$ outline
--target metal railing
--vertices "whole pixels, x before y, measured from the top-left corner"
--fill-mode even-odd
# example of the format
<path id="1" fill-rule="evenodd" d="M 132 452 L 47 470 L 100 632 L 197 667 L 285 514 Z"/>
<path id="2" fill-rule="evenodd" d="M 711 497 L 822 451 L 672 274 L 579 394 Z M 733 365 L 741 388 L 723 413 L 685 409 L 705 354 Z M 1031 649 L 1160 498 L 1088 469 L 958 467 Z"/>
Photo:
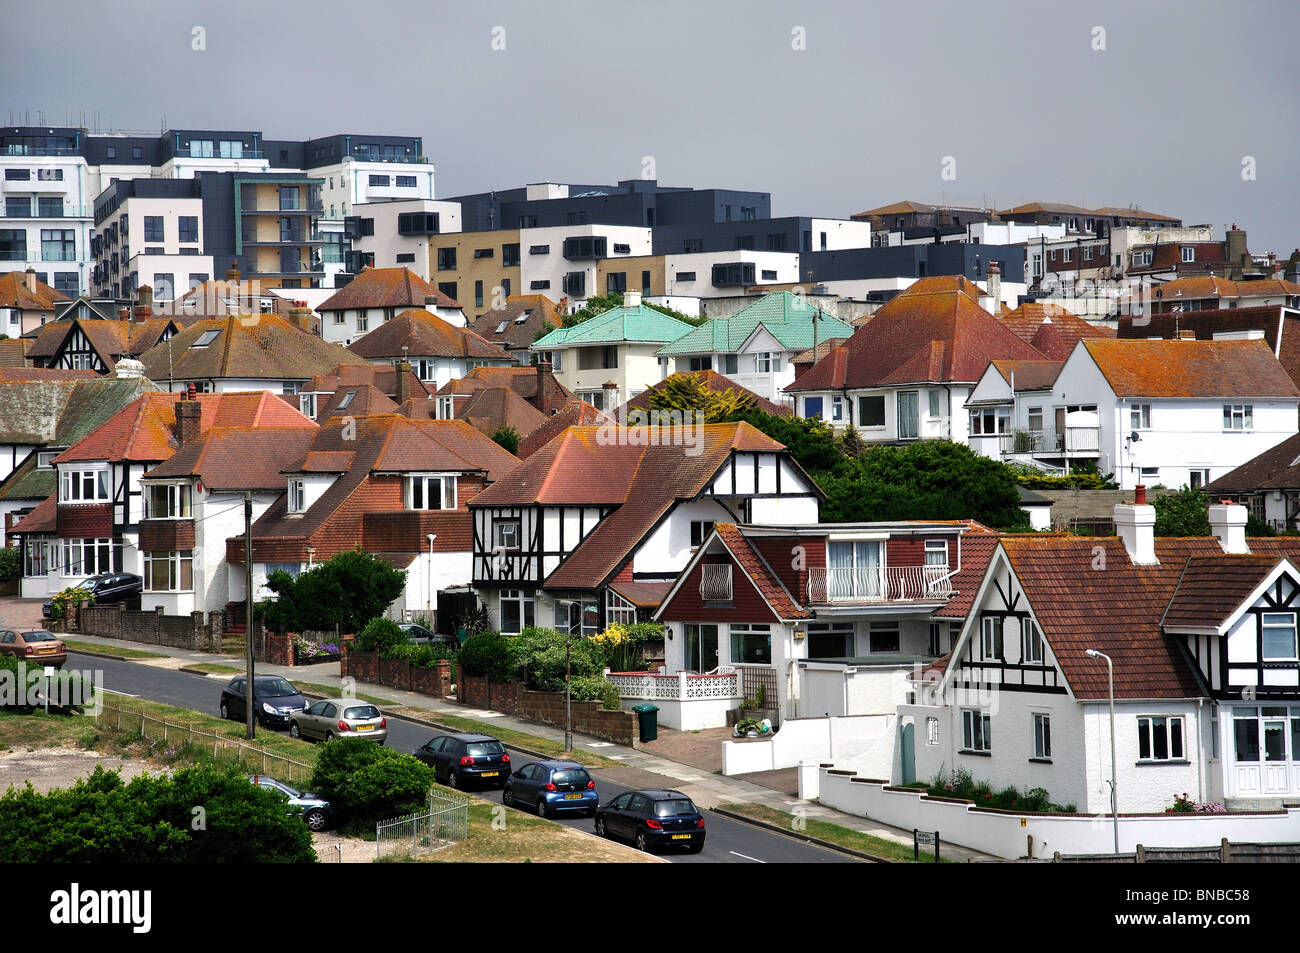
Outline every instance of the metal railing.
<path id="1" fill-rule="evenodd" d="M 865 603 L 948 598 L 953 592 L 948 565 L 926 565 L 865 568 L 810 568 L 808 579 L 809 601 L 813 603 L 848 602 L 861 602 Z"/>
<path id="2" fill-rule="evenodd" d="M 727 602 L 732 600 L 732 564 L 706 564 L 701 565 L 700 591 L 701 597 L 704 601 L 718 601 Z"/>
<path id="3" fill-rule="evenodd" d="M 468 800 L 437 795 L 430 791 L 429 806 L 425 811 L 376 823 L 376 858 L 412 857 L 434 852 L 464 841 L 468 835 Z"/>
<path id="4" fill-rule="evenodd" d="M 1039 430 L 1018 430 L 998 435 L 1000 450 L 1004 456 L 1018 454 L 1043 455 L 1055 455 L 1068 453 L 1095 454 L 1100 452 L 1099 427 L 1083 426 L 1069 426 L 1061 430 L 1050 428 Z"/>

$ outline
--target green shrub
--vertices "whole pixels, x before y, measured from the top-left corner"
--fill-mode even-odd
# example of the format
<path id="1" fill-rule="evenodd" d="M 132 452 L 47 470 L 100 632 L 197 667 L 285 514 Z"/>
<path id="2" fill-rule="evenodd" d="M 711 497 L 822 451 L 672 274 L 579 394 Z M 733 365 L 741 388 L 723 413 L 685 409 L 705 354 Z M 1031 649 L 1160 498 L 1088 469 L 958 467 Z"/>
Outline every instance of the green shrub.
<path id="1" fill-rule="evenodd" d="M 358 650 L 384 653 L 397 647 L 408 645 L 406 635 L 394 621 L 383 617 L 377 617 L 370 620 L 357 636 L 355 644 Z"/>
<path id="2" fill-rule="evenodd" d="M 347 812 L 353 822 L 384 819 L 406 813 L 423 805 L 433 782 L 433 770 L 414 757 L 360 738 L 346 738 L 326 742 L 320 749 L 311 781 L 312 790 Z"/>
<path id="3" fill-rule="evenodd" d="M 1248 537 L 1272 537 L 1278 535 L 1277 531 L 1267 522 L 1258 518 L 1252 513 L 1248 513 L 1245 532 Z"/>
<path id="4" fill-rule="evenodd" d="M 80 602 L 88 606 L 94 605 L 94 596 L 89 590 L 78 587 L 71 587 L 63 589 L 52 598 L 52 619 L 58 621 L 65 619 L 67 615 L 67 607 L 70 603 L 74 605 Z"/>
<path id="5" fill-rule="evenodd" d="M 486 631 L 470 634 L 458 653 L 458 667 L 467 674 L 486 677 L 493 682 L 506 682 L 512 679 L 516 671 L 512 664 L 512 654 L 509 640 L 499 632 Z"/>
<path id="6" fill-rule="evenodd" d="M 585 675 L 574 677 L 571 681 L 571 690 L 572 698 L 576 700 L 602 700 L 606 710 L 620 710 L 620 694 L 617 686 L 600 675 Z"/>
<path id="7" fill-rule="evenodd" d="M 15 581 L 21 578 L 22 572 L 21 554 L 17 547 L 0 547 L 0 583 L 6 583 Z"/>

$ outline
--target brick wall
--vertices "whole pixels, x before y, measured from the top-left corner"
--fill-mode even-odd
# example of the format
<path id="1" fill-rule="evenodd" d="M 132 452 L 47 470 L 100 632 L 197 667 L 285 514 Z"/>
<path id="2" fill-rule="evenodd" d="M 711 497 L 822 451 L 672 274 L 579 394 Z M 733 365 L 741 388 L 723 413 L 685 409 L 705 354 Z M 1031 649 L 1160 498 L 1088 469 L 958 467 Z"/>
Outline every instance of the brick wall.
<path id="1" fill-rule="evenodd" d="M 159 611 L 126 610 L 120 602 L 108 605 L 84 607 L 78 610 L 69 607 L 69 630 L 81 633 L 163 646 L 203 651 L 211 649 L 211 639 L 204 613 L 196 612 L 183 616 L 168 616 Z"/>
<path id="2" fill-rule="evenodd" d="M 449 660 L 440 660 L 433 666 L 411 666 L 405 659 L 383 659 L 373 652 L 350 650 L 345 651 L 341 659 L 340 674 L 345 677 L 353 677 L 356 681 L 425 694 L 440 699 L 450 694 L 451 680 L 451 664 Z"/>
<path id="3" fill-rule="evenodd" d="M 458 689 L 457 700 L 466 705 L 491 709 L 557 727 L 564 727 L 566 723 L 566 700 L 564 694 L 532 691 L 523 687 L 522 683 L 490 683 L 483 677 L 462 674 Z M 605 711 L 601 701 L 574 701 L 572 705 L 573 730 L 578 733 L 600 738 L 627 746 L 634 746 L 637 735 L 637 717 L 629 711 Z"/>

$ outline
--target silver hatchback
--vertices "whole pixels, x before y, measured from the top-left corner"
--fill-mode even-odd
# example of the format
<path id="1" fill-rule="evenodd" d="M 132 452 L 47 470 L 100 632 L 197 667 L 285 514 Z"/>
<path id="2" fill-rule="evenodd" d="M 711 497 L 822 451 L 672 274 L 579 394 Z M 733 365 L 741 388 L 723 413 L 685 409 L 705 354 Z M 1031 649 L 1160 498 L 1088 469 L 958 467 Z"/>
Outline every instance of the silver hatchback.
<path id="1" fill-rule="evenodd" d="M 318 739 L 328 741 L 337 738 L 357 737 L 383 744 L 387 736 L 386 719 L 375 705 L 354 699 L 335 698 L 318 701 L 291 717 L 289 731 L 291 737 Z"/>

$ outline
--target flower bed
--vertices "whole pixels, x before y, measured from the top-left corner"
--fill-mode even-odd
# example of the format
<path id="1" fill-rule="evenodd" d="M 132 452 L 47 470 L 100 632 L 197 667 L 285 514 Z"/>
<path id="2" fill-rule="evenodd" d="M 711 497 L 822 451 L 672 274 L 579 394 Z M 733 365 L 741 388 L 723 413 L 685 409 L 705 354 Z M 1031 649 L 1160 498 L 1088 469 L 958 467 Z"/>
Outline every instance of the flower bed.
<path id="1" fill-rule="evenodd" d="M 301 638 L 295 638 L 293 643 L 294 665 L 298 666 L 334 662 L 339 661 L 341 652 L 338 645 L 334 643 L 323 643 Z"/>

